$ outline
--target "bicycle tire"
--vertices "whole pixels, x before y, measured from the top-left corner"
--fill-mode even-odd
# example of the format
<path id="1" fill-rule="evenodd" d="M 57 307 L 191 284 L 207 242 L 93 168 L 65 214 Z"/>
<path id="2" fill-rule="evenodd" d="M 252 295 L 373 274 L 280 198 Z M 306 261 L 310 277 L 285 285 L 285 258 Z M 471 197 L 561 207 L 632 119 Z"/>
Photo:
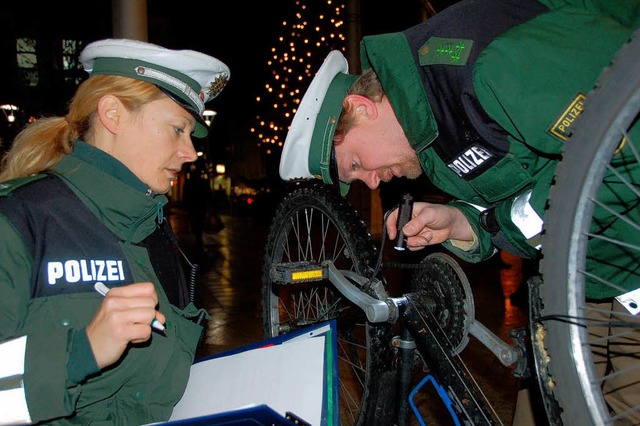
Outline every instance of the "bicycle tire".
<path id="1" fill-rule="evenodd" d="M 338 331 L 338 361 L 340 396 L 340 425 L 389 425 L 394 411 L 395 374 L 390 371 L 390 330 L 388 324 L 370 324 L 362 310 L 343 297 L 329 282 L 281 285 L 273 280 L 271 272 L 275 264 L 309 261 L 319 264 L 325 260 L 332 260 L 338 269 L 355 271 L 359 275 L 370 276 L 377 253 L 366 226 L 353 207 L 332 188 L 318 182 L 305 182 L 284 197 L 274 214 L 266 245 L 262 289 L 262 311 L 265 337 L 273 337 L 317 322 L 336 319 Z"/>
<path id="2" fill-rule="evenodd" d="M 582 320 L 589 311 L 587 285 L 592 279 L 598 265 L 597 253 L 589 249 L 589 244 L 595 241 L 593 229 L 606 210 L 597 200 L 601 189 L 606 185 L 608 189 L 613 188 L 612 175 L 608 166 L 626 149 L 626 155 L 636 161 L 629 168 L 634 174 L 626 177 L 635 190 L 640 187 L 635 171 L 638 161 L 637 151 L 640 141 L 629 136 L 629 129 L 637 130 L 638 114 L 640 110 L 640 33 L 636 31 L 629 43 L 621 48 L 588 95 L 584 112 L 578 117 L 574 134 L 565 142 L 563 158 L 556 168 L 556 176 L 545 215 L 541 269 L 543 279 L 538 289 L 540 301 L 540 320 L 533 325 L 534 353 L 540 380 L 540 387 L 546 400 L 548 417 L 552 423 L 594 425 L 613 424 L 620 413 L 612 414 L 602 390 L 600 377 L 594 364 L 589 336 L 591 324 Z M 629 211 L 637 210 L 636 200 L 627 199 L 624 205 L 612 207 L 627 219 Z M 640 252 L 629 249 L 630 263 L 640 264 Z M 620 144 L 626 132 L 625 146 Z M 616 241 L 614 246 L 618 248 L 621 241 Z M 637 329 L 628 332 L 638 333 Z"/>

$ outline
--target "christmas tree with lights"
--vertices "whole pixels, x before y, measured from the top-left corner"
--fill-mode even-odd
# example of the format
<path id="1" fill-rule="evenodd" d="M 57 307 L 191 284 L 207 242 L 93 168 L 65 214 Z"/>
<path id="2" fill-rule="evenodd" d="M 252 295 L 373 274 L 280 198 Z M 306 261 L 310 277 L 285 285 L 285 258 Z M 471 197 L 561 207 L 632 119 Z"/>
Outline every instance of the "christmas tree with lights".
<path id="1" fill-rule="evenodd" d="M 255 119 L 255 125 L 250 128 L 254 139 L 264 155 L 271 157 L 272 161 L 279 158 L 291 121 L 306 90 L 327 54 L 332 50 L 346 51 L 345 24 L 345 0 L 295 0 L 291 15 L 281 23 L 281 32 L 271 50 L 271 54 L 266 64 L 270 72 L 263 89 L 263 94 L 256 97 L 259 113 Z"/>

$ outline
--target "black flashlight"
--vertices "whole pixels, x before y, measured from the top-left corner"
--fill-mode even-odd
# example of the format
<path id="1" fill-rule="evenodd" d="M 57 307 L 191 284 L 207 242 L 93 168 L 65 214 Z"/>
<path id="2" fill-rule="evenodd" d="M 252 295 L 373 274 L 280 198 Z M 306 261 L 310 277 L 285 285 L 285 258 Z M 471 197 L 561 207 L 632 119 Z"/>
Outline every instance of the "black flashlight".
<path id="1" fill-rule="evenodd" d="M 407 193 L 402 196 L 401 202 L 399 206 L 399 210 L 397 222 L 397 234 L 396 243 L 394 247 L 395 249 L 400 251 L 405 250 L 407 241 L 407 239 L 402 230 L 406 223 L 410 220 L 412 216 L 413 198 L 411 194 Z"/>

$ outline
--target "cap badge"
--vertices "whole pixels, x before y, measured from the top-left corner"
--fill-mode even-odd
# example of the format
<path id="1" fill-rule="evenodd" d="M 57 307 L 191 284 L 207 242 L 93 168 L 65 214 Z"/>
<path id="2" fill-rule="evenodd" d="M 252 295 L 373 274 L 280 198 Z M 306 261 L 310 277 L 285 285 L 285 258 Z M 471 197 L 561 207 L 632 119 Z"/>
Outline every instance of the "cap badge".
<path id="1" fill-rule="evenodd" d="M 220 93 L 227 83 L 229 78 L 227 74 L 221 74 L 214 79 L 214 81 L 210 83 L 209 87 L 206 92 L 212 98 L 216 97 Z"/>

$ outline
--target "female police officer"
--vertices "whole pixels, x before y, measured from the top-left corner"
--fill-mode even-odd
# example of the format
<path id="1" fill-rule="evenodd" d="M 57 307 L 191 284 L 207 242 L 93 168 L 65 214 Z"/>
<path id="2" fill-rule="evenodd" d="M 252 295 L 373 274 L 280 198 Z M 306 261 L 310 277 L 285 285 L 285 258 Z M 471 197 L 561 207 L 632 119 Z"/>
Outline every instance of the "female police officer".
<path id="1" fill-rule="evenodd" d="M 163 214 L 167 193 L 184 164 L 197 159 L 191 138 L 207 136 L 202 116 L 205 102 L 216 96 L 230 77 L 227 66 L 213 57 L 189 50 L 176 51 L 133 40 L 108 39 L 89 44 L 79 57 L 90 77 L 78 88 L 65 117 L 42 118 L 21 131 L 2 163 L 0 209 L 0 336 L 5 350 L 18 358 L 13 376 L 0 387 L 0 420 L 7 422 L 51 422 L 57 424 L 139 424 L 167 420 L 184 390 L 202 327 L 191 320 L 200 314 L 186 296 L 185 281 Z M 110 290 L 104 298 L 93 289 L 96 282 L 103 282 Z M 163 332 L 152 332 L 151 323 L 155 320 L 165 325 Z"/>

